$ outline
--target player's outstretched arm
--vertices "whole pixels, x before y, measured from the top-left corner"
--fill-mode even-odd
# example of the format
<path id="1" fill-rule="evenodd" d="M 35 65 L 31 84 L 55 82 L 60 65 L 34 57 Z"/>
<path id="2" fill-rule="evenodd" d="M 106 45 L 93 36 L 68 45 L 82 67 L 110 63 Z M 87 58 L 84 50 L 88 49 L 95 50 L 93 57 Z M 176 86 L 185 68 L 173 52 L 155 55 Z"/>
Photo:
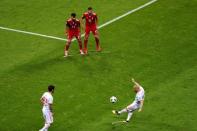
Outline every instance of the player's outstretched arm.
<path id="1" fill-rule="evenodd" d="M 132 78 L 132 82 L 139 87 L 142 86 L 140 84 L 136 82 L 134 78 Z"/>

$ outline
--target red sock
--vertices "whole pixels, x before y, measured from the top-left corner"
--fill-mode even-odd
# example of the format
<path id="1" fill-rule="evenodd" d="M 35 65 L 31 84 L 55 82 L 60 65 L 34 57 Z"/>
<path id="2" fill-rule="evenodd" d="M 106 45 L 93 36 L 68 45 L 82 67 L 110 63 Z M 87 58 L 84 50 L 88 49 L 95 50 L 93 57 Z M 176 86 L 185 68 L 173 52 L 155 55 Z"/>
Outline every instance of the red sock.
<path id="1" fill-rule="evenodd" d="M 78 41 L 80 50 L 82 50 L 82 42 L 80 41 Z"/>
<path id="2" fill-rule="evenodd" d="M 96 48 L 99 49 L 100 49 L 99 39 L 97 38 L 95 38 L 96 44 Z"/>
<path id="3" fill-rule="evenodd" d="M 84 50 L 87 51 L 87 46 L 88 40 L 84 40 Z"/>

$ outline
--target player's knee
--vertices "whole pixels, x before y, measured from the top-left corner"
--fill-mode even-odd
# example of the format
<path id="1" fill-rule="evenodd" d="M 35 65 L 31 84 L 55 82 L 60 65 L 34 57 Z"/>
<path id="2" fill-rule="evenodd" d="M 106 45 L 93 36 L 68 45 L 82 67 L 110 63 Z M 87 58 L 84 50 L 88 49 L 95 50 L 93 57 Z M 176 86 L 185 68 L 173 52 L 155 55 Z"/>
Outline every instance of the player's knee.
<path id="1" fill-rule="evenodd" d="M 84 40 L 87 41 L 88 39 L 88 37 L 85 37 Z"/>
<path id="2" fill-rule="evenodd" d="M 70 45 L 71 44 L 71 40 L 68 40 L 67 45 Z"/>
<path id="3" fill-rule="evenodd" d="M 82 42 L 81 38 L 77 38 L 78 42 Z"/>
<path id="4" fill-rule="evenodd" d="M 95 38 L 98 39 L 99 39 L 99 36 L 98 35 L 94 35 Z"/>
<path id="5" fill-rule="evenodd" d="M 85 36 L 84 40 L 88 40 L 89 36 L 90 35 L 85 35 Z"/>

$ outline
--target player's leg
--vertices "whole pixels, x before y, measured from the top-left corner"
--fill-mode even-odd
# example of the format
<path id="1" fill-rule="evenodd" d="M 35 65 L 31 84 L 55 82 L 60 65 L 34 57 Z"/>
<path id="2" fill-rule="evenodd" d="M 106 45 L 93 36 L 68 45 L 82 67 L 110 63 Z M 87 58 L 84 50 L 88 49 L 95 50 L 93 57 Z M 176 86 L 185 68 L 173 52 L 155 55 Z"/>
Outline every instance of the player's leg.
<path id="1" fill-rule="evenodd" d="M 70 33 L 69 32 L 67 42 L 64 49 L 64 57 L 67 57 L 68 55 L 68 51 L 73 37 L 73 35 L 74 34 Z"/>
<path id="2" fill-rule="evenodd" d="M 79 32 L 76 36 L 75 36 L 78 42 L 79 46 L 80 54 L 83 55 L 84 54 L 83 51 L 82 46 L 82 42 L 81 37 Z"/>
<path id="3" fill-rule="evenodd" d="M 88 40 L 90 32 L 90 29 L 87 27 L 86 27 L 84 41 L 84 53 L 87 54 L 88 52 L 87 43 L 88 45 Z"/>
<path id="4" fill-rule="evenodd" d="M 128 114 L 126 121 L 129 122 L 133 114 L 133 111 L 129 111 Z"/>
<path id="5" fill-rule="evenodd" d="M 126 121 L 129 122 L 133 114 L 133 113 L 137 108 L 138 110 L 138 105 L 134 103 L 130 104 L 129 106 L 127 106 L 126 110 L 127 108 L 128 115 Z"/>
<path id="6" fill-rule="evenodd" d="M 38 130 L 41 131 L 47 131 L 50 126 L 49 120 L 49 116 L 48 111 L 44 110 L 42 110 L 44 119 L 45 119 L 45 123 L 42 129 Z M 53 120 L 51 117 L 50 120 Z"/>
<path id="7" fill-rule="evenodd" d="M 39 131 L 48 131 L 48 129 L 51 125 L 53 122 L 53 117 L 50 111 L 45 111 L 45 123 L 44 127 Z"/>
<path id="8" fill-rule="evenodd" d="M 96 49 L 97 51 L 101 51 L 100 43 L 99 38 L 99 33 L 97 29 L 95 27 L 92 31 L 93 34 L 96 42 Z"/>
<path id="9" fill-rule="evenodd" d="M 128 112 L 127 122 L 131 119 L 133 112 L 133 111 L 137 109 L 137 106 L 133 103 L 131 104 L 125 108 L 119 111 L 113 110 L 112 112 L 115 114 L 120 115 L 120 114 Z"/>
<path id="10" fill-rule="evenodd" d="M 117 110 L 112 110 L 112 113 L 117 115 L 121 115 L 120 114 L 128 112 L 127 108 L 125 108 L 119 111 Z"/>

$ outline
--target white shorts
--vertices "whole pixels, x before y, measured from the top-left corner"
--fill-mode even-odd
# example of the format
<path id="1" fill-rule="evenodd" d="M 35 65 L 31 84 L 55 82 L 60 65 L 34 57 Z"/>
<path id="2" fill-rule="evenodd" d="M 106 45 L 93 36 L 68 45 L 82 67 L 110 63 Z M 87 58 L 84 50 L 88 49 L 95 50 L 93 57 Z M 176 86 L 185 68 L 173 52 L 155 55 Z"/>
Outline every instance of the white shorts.
<path id="1" fill-rule="evenodd" d="M 131 112 L 136 110 L 139 109 L 140 105 L 136 103 L 131 103 L 133 104 L 128 105 L 126 109 Z"/>
<path id="2" fill-rule="evenodd" d="M 43 108 L 42 110 L 44 119 L 45 119 L 45 123 L 49 124 L 53 123 L 53 117 L 51 111 Z"/>

